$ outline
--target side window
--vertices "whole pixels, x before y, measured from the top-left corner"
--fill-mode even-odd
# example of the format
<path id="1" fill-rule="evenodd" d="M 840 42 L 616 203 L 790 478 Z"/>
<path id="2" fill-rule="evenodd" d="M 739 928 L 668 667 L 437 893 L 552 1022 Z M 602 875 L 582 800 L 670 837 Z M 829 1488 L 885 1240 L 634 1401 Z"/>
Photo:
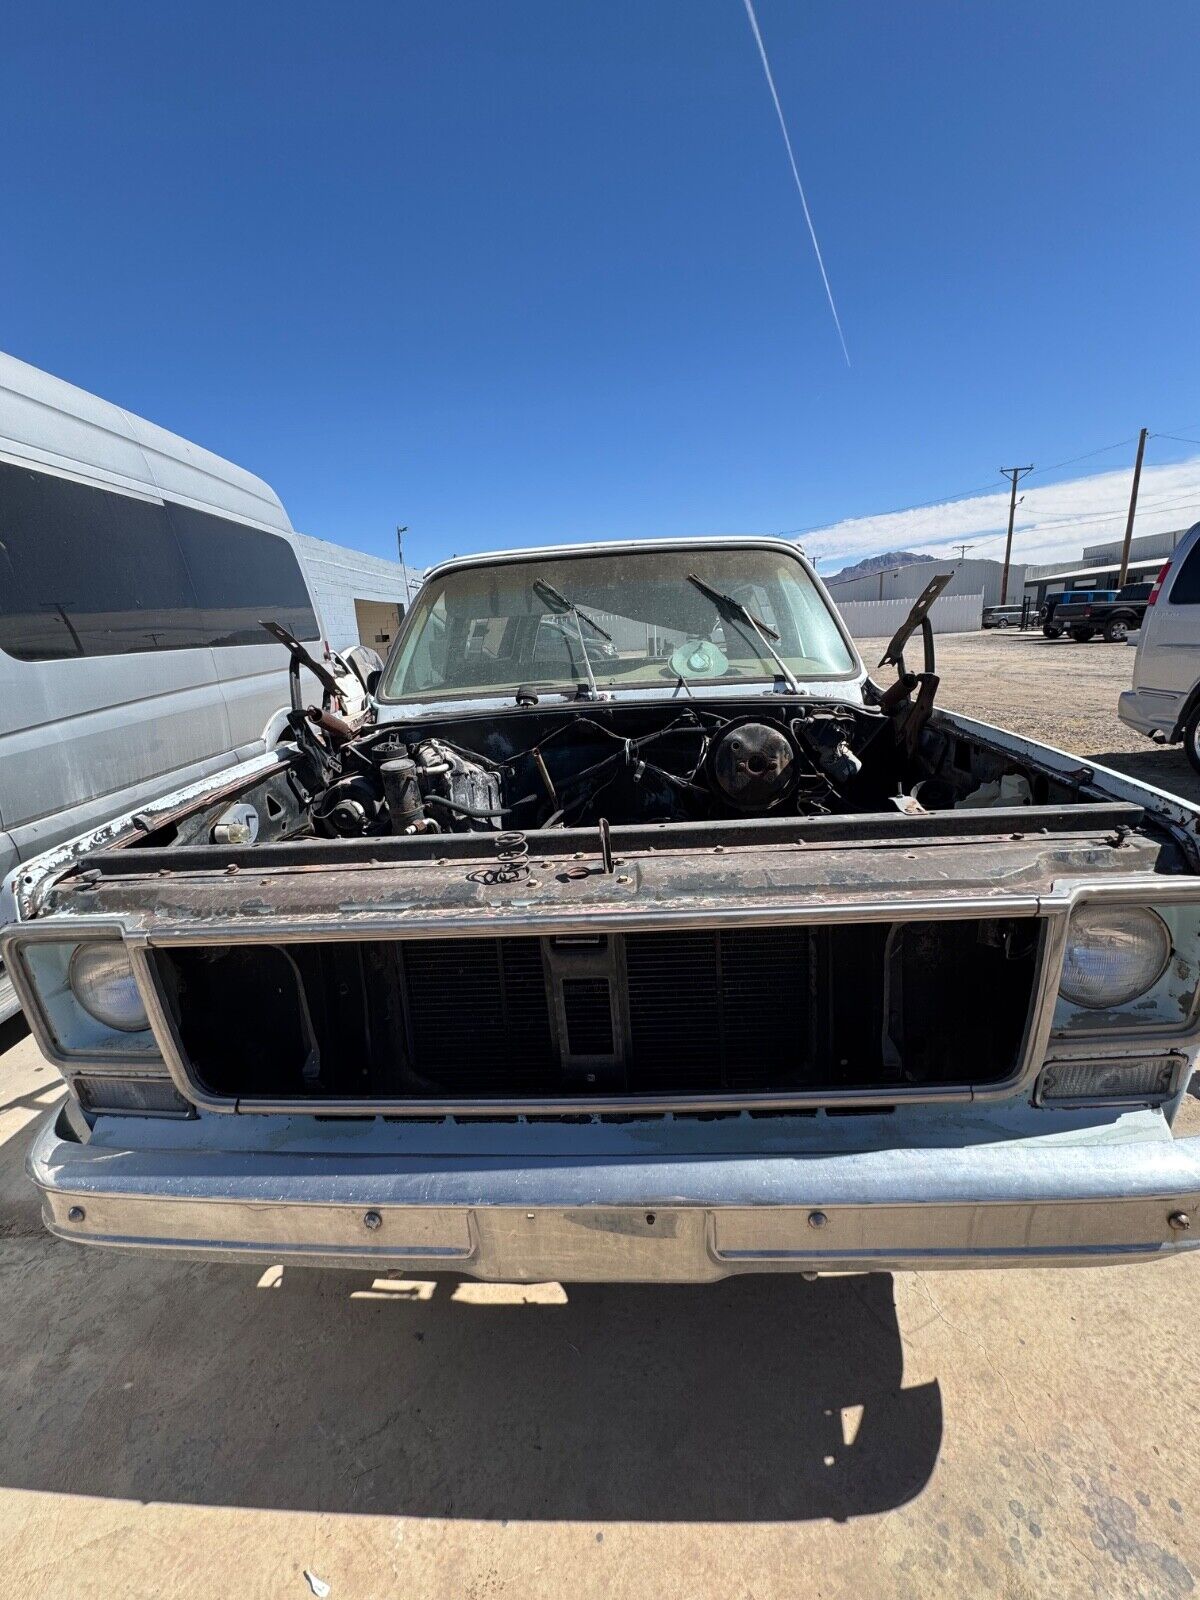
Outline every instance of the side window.
<path id="1" fill-rule="evenodd" d="M 279 536 L 171 502 L 166 512 L 195 591 L 205 643 L 215 646 L 267 643 L 261 621 L 276 620 L 300 640 L 318 640 L 320 632 L 297 557 L 288 542 Z"/>
<path id="2" fill-rule="evenodd" d="M 469 625 L 465 645 L 465 658 L 484 657 L 493 660 L 500 660 L 512 655 L 512 637 L 515 630 L 513 619 L 503 617 L 474 619 Z"/>
<path id="3" fill-rule="evenodd" d="M 1192 547 L 1175 576 L 1169 592 L 1169 604 L 1200 604 L 1200 539 Z"/>
<path id="4" fill-rule="evenodd" d="M 31 661 L 100 656 L 195 646 L 203 643 L 190 576 L 168 526 L 164 506 L 22 467 L 0 463 L 0 649 L 19 659 Z"/>

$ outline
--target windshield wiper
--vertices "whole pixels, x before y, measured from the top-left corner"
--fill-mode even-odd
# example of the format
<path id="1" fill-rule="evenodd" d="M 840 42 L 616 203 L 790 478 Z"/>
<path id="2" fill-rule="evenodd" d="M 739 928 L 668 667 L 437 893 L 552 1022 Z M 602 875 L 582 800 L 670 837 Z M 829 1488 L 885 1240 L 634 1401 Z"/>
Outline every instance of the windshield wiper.
<path id="1" fill-rule="evenodd" d="M 762 663 L 766 665 L 769 657 L 788 689 L 795 693 L 799 693 L 799 685 L 787 664 L 775 649 L 771 641 L 779 641 L 780 634 L 755 615 L 739 600 L 712 587 L 694 573 L 690 573 L 687 580 L 711 601 L 723 619 L 739 625 L 739 631 L 754 643 Z"/>
<path id="2" fill-rule="evenodd" d="M 545 580 L 540 578 L 533 581 L 532 590 L 556 612 L 574 617 L 591 699 L 596 700 L 601 699 L 583 632 L 582 624 L 586 622 L 598 635 L 611 644 L 612 636 L 592 617 Z"/>

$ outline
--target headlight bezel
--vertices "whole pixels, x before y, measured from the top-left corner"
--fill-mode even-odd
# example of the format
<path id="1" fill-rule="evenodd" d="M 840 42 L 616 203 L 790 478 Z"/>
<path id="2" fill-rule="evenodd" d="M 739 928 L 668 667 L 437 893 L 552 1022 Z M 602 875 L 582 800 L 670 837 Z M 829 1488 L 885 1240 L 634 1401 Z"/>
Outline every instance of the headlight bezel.
<path id="1" fill-rule="evenodd" d="M 69 1081 L 78 1071 L 119 1074 L 132 1070 L 156 1076 L 171 1076 L 156 1036 L 139 966 L 119 924 L 65 925 L 48 919 L 38 927 L 17 926 L 0 939 L 0 954 L 41 1052 Z M 137 1032 L 122 1032 L 106 1025 L 86 1011 L 66 981 L 70 963 L 77 948 L 98 943 L 120 944 L 129 960 L 148 1020 L 146 1028 Z"/>

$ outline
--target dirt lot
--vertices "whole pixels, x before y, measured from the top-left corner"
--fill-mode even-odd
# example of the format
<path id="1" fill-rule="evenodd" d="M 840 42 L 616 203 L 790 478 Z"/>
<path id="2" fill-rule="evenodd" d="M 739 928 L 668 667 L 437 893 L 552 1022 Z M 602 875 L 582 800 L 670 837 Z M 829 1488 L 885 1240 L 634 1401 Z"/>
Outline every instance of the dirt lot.
<path id="1" fill-rule="evenodd" d="M 1188 1377 L 1200 1308 L 1200 1261 L 1101 1270 L 742 1279 L 707 1288 L 513 1288 L 186 1264 L 76 1249 L 45 1236 L 20 1163 L 34 1122 L 56 1098 L 55 1079 L 17 1025 L 0 1031 L 0 1566 L 6 1592 L 22 1596 L 310 1597 L 305 1568 L 331 1586 L 331 1600 L 384 1596 L 758 1597 L 775 1596 L 1185 1596 L 1197 1587 L 1200 1411 Z M 1164 785 L 1198 792 L 1182 756 L 1144 746 L 1115 720 L 1114 701 L 1132 666 L 1132 649 L 1007 636 L 941 640 L 946 703 L 1094 756 L 1101 754 Z"/>

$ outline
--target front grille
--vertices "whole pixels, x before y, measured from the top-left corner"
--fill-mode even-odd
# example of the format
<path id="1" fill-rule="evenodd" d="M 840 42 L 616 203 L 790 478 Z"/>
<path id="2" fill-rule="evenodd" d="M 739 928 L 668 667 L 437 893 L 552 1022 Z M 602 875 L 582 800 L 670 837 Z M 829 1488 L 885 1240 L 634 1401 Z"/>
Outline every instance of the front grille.
<path id="1" fill-rule="evenodd" d="M 454 1103 L 471 1100 L 730 1095 L 804 1095 L 863 1090 L 894 1092 L 1003 1081 L 1017 1066 L 1035 985 L 1038 923 L 1024 919 L 971 920 L 637 933 L 539 939 L 532 937 L 388 940 L 162 949 L 154 956 L 161 989 L 174 1018 L 190 1071 L 203 1091 L 249 1105 L 270 1100 Z"/>
<path id="2" fill-rule="evenodd" d="M 540 950 L 535 939 L 495 939 L 487 940 L 414 941 L 374 947 L 376 985 L 398 979 L 406 1025 L 403 1053 L 416 1073 L 429 1076 L 430 1088 L 444 1079 L 458 1084 L 460 1093 L 496 1094 L 500 1078 L 517 1093 L 537 1090 L 553 1066 L 554 1059 Z"/>
<path id="3" fill-rule="evenodd" d="M 565 1049 L 572 1056 L 596 1055 L 610 1058 L 615 1052 L 612 998 L 612 985 L 608 979 L 563 978 L 562 983 L 562 1001 L 566 1035 Z"/>

